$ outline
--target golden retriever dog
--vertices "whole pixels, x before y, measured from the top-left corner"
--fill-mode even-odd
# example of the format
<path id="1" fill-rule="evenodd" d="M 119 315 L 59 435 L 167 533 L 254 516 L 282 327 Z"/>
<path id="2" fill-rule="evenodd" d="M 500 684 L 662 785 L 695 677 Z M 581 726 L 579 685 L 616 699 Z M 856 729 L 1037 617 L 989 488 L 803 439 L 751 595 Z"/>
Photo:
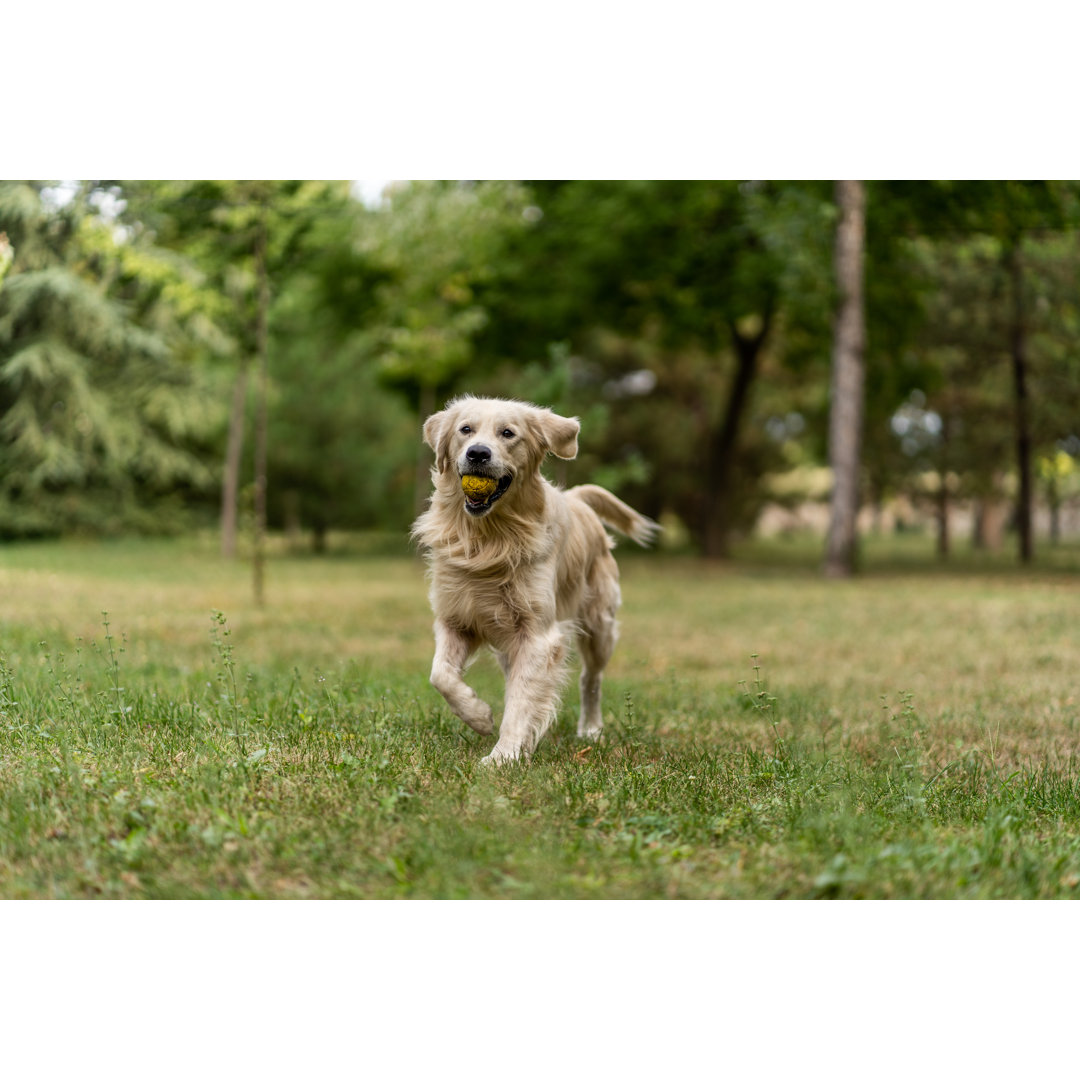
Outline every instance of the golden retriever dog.
<path id="1" fill-rule="evenodd" d="M 601 487 L 586 484 L 563 492 L 541 476 L 540 467 L 548 452 L 566 460 L 576 457 L 579 421 L 530 404 L 462 395 L 425 421 L 422 437 L 435 453 L 434 490 L 429 509 L 416 520 L 412 534 L 428 558 L 436 644 L 430 680 L 465 724 L 484 735 L 494 734 L 492 709 L 464 682 L 463 671 L 478 649 L 486 644 L 496 653 L 506 680 L 504 711 L 497 742 L 483 761 L 496 763 L 530 755 L 556 716 L 568 649 L 575 637 L 581 658 L 579 737 L 596 740 L 602 729 L 601 680 L 617 639 L 616 613 L 621 601 L 617 568 L 604 522 L 646 546 L 660 528 Z"/>

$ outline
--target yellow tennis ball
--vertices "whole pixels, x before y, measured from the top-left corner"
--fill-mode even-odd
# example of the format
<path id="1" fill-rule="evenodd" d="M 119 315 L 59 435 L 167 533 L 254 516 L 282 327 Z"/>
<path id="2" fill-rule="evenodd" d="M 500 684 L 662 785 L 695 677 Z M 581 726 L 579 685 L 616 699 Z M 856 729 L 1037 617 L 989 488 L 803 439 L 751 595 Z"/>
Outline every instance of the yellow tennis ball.
<path id="1" fill-rule="evenodd" d="M 464 475 L 461 479 L 462 490 L 469 498 L 477 501 L 490 496 L 495 490 L 497 486 L 497 481 L 491 478 L 472 475 Z"/>

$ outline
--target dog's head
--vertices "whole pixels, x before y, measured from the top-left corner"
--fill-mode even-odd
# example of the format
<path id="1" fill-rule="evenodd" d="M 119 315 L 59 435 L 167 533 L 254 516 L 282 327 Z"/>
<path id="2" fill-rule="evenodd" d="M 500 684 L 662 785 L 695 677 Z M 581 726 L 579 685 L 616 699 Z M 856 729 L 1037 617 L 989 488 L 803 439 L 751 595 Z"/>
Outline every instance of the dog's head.
<path id="1" fill-rule="evenodd" d="M 545 455 L 550 452 L 561 458 L 573 459 L 577 453 L 578 419 L 560 417 L 547 409 L 513 401 L 465 396 L 451 401 L 444 410 L 429 417 L 423 426 L 424 440 L 435 451 L 437 474 L 456 483 L 468 515 L 478 518 L 485 516 L 514 485 L 537 475 Z"/>

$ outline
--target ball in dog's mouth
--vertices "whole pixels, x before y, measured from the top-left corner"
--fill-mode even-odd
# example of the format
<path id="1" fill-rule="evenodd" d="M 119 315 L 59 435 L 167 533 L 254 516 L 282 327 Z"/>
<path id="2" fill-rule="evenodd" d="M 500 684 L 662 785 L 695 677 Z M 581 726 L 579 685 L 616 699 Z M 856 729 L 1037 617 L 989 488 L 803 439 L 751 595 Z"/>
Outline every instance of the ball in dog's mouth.
<path id="1" fill-rule="evenodd" d="M 475 474 L 466 474 L 461 477 L 461 484 L 465 499 L 466 511 L 475 516 L 480 516 L 487 512 L 498 498 L 502 496 L 511 484 L 510 474 L 498 479 L 492 477 Z"/>

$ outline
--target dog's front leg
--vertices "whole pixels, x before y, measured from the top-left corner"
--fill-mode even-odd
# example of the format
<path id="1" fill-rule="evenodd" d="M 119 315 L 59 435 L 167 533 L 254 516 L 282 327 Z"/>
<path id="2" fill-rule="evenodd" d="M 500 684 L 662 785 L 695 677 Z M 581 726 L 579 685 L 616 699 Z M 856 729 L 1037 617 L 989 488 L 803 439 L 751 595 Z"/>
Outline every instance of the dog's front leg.
<path id="1" fill-rule="evenodd" d="M 433 686 L 441 693 L 455 713 L 469 726 L 482 735 L 493 734 L 493 715 L 491 709 L 463 679 L 463 671 L 468 660 L 479 644 L 474 637 L 461 633 L 438 620 L 435 624 L 435 639 L 436 645 L 430 679 Z"/>
<path id="2" fill-rule="evenodd" d="M 505 668 L 507 676 L 505 709 L 496 746 L 482 761 L 492 763 L 516 759 L 530 754 L 555 717 L 564 674 L 567 651 L 563 628 L 556 624 L 538 635 L 523 636 L 506 654 Z"/>

